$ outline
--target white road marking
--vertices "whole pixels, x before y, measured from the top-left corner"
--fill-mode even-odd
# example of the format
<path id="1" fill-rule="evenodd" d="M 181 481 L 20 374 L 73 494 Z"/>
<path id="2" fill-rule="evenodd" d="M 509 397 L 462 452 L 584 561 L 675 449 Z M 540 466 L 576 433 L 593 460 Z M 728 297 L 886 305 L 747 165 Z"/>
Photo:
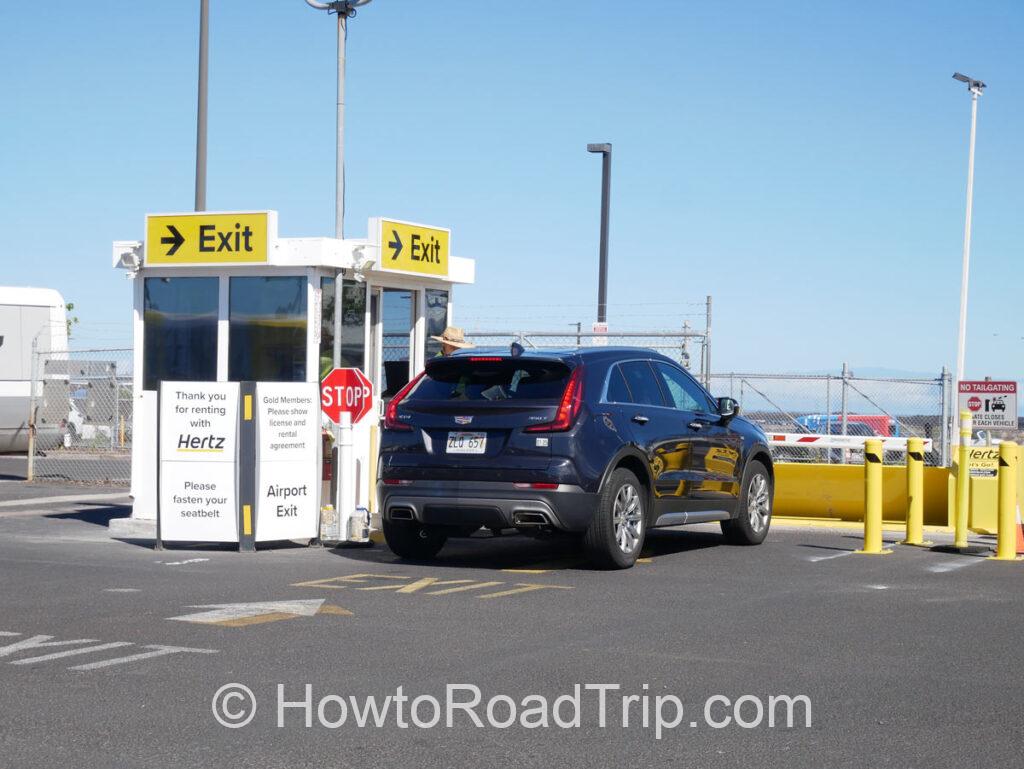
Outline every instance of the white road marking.
<path id="1" fill-rule="evenodd" d="M 806 560 L 810 562 L 816 562 L 838 558 L 850 555 L 852 555 L 854 551 L 844 551 L 829 555 L 808 557 Z"/>
<path id="2" fill-rule="evenodd" d="M 255 602 L 232 604 L 199 605 L 188 607 L 210 610 L 202 612 L 167 618 L 171 620 L 183 621 L 204 624 L 211 624 L 270 614 L 290 614 L 298 616 L 314 616 L 324 603 L 324 599 L 305 599 L 301 600 L 262 602 Z"/>
<path id="3" fill-rule="evenodd" d="M 969 556 L 946 560 L 941 563 L 928 567 L 928 571 L 935 573 L 940 573 L 952 571 L 981 562 L 986 559 L 979 557 L 973 557 Z"/>
<path id="4" fill-rule="evenodd" d="M 54 637 L 49 635 L 37 635 L 0 647 L 0 657 L 5 657 L 18 652 L 30 649 L 45 648 L 97 642 L 100 639 L 78 639 L 62 641 L 49 641 Z"/>
<path id="5" fill-rule="evenodd" d="M 9 637 L 11 637 L 20 635 L 20 633 L 13 632 L 7 631 L 0 631 L 0 636 Z"/>
<path id="6" fill-rule="evenodd" d="M 162 562 L 165 565 L 173 566 L 186 565 L 195 563 L 199 563 L 211 560 L 207 558 L 194 558 L 180 561 Z"/>
<path id="7" fill-rule="evenodd" d="M 126 500 L 130 499 L 130 495 L 126 493 L 108 493 L 106 494 L 84 494 L 29 498 L 29 499 L 12 500 L 0 502 L 0 508 L 12 508 L 74 502 L 109 501 L 122 499 Z"/>
<path id="8" fill-rule="evenodd" d="M 140 592 L 140 589 L 134 588 L 106 588 L 103 592 L 122 593 L 131 593 Z"/>
<path id="9" fill-rule="evenodd" d="M 132 642 L 111 642 L 88 647 L 80 648 L 33 657 L 14 660 L 9 664 L 20 665 L 32 664 L 56 659 L 121 647 L 132 645 Z"/>
<path id="10" fill-rule="evenodd" d="M 188 653 L 209 654 L 218 653 L 219 650 L 158 645 L 147 645 L 142 647 L 155 650 L 142 653 L 70 667 L 69 670 L 84 671 L 98 669 L 156 657 L 179 653 Z"/>

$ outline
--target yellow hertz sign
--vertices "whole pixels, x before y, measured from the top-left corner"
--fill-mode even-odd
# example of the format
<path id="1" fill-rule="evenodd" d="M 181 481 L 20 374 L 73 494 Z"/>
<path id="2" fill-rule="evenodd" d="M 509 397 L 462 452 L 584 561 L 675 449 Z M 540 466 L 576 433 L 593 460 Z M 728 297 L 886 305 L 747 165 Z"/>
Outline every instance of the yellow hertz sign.
<path id="1" fill-rule="evenodd" d="M 450 230 L 381 218 L 379 233 L 380 237 L 381 269 L 442 276 L 448 276 Z"/>
<path id="2" fill-rule="evenodd" d="M 268 261 L 269 212 L 253 213 L 226 213 L 210 214 L 202 213 L 147 216 L 145 264 L 152 265 L 216 264 L 233 263 L 264 263 Z"/>

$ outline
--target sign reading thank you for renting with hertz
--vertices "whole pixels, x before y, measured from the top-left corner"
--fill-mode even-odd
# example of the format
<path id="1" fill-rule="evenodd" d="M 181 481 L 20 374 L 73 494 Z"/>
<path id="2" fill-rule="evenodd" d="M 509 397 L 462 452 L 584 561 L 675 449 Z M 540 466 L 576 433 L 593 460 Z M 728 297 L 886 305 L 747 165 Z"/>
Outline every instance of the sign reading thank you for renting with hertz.
<path id="1" fill-rule="evenodd" d="M 161 382 L 159 398 L 159 483 L 158 516 L 161 539 L 171 541 L 238 542 L 236 471 L 239 387 L 238 382 Z"/>
<path id="2" fill-rule="evenodd" d="M 276 211 L 216 213 L 199 212 L 175 214 L 151 214 L 146 217 L 145 258 L 146 265 L 187 265 L 264 263 L 268 262 L 268 252 L 276 240 Z"/>

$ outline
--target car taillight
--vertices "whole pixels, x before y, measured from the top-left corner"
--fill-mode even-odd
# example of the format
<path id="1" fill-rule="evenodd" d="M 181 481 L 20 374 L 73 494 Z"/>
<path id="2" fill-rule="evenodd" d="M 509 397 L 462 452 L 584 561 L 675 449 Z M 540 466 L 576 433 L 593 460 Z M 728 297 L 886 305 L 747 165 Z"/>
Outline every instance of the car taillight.
<path id="1" fill-rule="evenodd" d="M 566 431 L 572 428 L 580 412 L 583 401 L 583 383 L 582 378 L 583 366 L 579 365 L 573 370 L 568 381 L 557 410 L 555 418 L 552 422 L 525 427 L 526 432 L 549 432 Z"/>
<path id="2" fill-rule="evenodd" d="M 522 483 L 517 483 L 519 482 L 513 484 L 515 488 L 522 489 L 549 490 L 556 490 L 560 484 L 556 483 L 544 482 Z"/>
<path id="3" fill-rule="evenodd" d="M 412 426 L 398 422 L 397 413 L 397 409 L 400 403 L 417 384 L 426 372 L 421 372 L 402 388 L 389 402 L 386 406 L 384 424 L 385 429 L 408 431 L 412 430 Z"/>

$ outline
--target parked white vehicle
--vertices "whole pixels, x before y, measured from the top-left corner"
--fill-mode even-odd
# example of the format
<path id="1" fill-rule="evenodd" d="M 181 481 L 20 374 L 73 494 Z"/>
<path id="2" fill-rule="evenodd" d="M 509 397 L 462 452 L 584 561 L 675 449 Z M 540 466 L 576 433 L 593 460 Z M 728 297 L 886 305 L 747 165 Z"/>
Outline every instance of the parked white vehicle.
<path id="1" fill-rule="evenodd" d="M 0 453 L 20 452 L 28 449 L 28 428 L 32 386 L 33 349 L 40 351 L 62 351 L 67 349 L 66 303 L 60 293 L 52 289 L 13 287 L 0 287 Z M 58 447 L 64 438 L 60 424 L 53 424 L 37 430 L 37 445 L 42 449 Z M 35 396 L 39 398 L 42 394 L 42 384 L 37 384 Z"/>

